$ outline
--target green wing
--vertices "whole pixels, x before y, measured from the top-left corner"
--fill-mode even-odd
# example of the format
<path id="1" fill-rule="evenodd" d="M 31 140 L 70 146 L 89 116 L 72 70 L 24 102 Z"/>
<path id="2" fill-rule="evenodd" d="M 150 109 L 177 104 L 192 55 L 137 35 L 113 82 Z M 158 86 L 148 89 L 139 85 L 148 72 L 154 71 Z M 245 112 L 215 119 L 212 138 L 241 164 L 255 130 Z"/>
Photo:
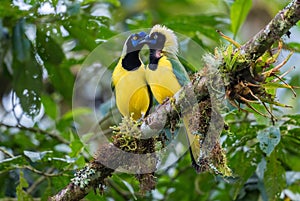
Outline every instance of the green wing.
<path id="1" fill-rule="evenodd" d="M 185 58 L 178 56 L 179 62 L 183 65 L 186 70 L 186 71 L 190 73 L 190 72 L 193 73 L 197 72 L 197 71 L 200 69 L 191 64 L 191 62 L 187 61 Z"/>
<path id="2" fill-rule="evenodd" d="M 113 82 L 111 80 L 111 88 L 113 92 L 115 90 L 115 86 Z"/>
<path id="3" fill-rule="evenodd" d="M 173 59 L 169 59 L 169 61 L 170 61 L 172 65 L 173 71 L 176 77 L 179 82 L 180 85 L 182 86 L 190 82 L 189 77 L 185 69 L 182 64 L 181 64 L 179 60 L 175 59 L 171 58 Z"/>

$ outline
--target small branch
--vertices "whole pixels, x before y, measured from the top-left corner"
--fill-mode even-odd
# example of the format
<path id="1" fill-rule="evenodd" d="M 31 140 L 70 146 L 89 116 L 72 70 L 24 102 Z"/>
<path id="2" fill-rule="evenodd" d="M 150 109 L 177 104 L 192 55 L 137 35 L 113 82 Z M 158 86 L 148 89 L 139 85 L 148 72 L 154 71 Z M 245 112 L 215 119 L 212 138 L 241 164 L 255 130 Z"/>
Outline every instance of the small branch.
<path id="1" fill-rule="evenodd" d="M 270 22 L 267 26 L 254 36 L 254 37 L 241 47 L 241 49 L 247 59 L 254 60 L 258 59 L 261 55 L 265 52 L 277 41 L 285 34 L 287 34 L 290 29 L 300 20 L 300 0 L 294 0 L 276 15 Z"/>
<path id="2" fill-rule="evenodd" d="M 69 141 L 65 139 L 58 134 L 49 132 L 38 128 L 31 127 L 27 127 L 19 125 L 15 125 L 15 126 L 5 124 L 1 122 L 0 121 L 0 126 L 2 126 L 8 128 L 15 128 L 25 131 L 29 131 L 35 133 L 39 133 L 47 135 L 65 144 L 69 144 Z"/>
<path id="3" fill-rule="evenodd" d="M 5 149 L 1 147 L 0 146 L 0 151 L 3 152 L 3 153 L 11 158 L 15 157 L 14 156 L 14 155 L 10 153 Z"/>
<path id="4" fill-rule="evenodd" d="M 90 190 L 90 188 L 86 189 L 87 190 L 81 189 L 77 186 L 76 186 L 72 183 L 71 183 L 62 190 L 54 196 L 48 199 L 48 201 L 76 201 L 80 200 L 85 197 Z"/>
<path id="5" fill-rule="evenodd" d="M 42 175 L 47 177 L 51 177 L 64 176 L 69 176 L 69 175 L 62 173 L 58 173 L 58 174 L 43 172 L 36 169 L 30 166 L 26 165 L 27 166 L 20 166 L 18 167 L 17 165 L 17 168 L 21 169 L 24 168 L 29 170 L 37 174 Z"/>
<path id="6" fill-rule="evenodd" d="M 77 173 L 77 179 L 80 180 L 89 179 L 88 184 L 84 186 L 80 186 L 80 184 L 76 185 L 74 180 L 67 186 L 58 193 L 47 200 L 52 201 L 75 201 L 79 200 L 83 198 L 95 187 L 99 188 L 100 186 L 105 184 L 105 179 L 110 176 L 115 171 L 112 169 L 108 168 L 95 159 L 95 160 L 89 163 L 85 168 L 85 169 L 81 170 Z M 108 144 L 100 147 L 98 151 L 99 153 L 98 157 L 103 161 L 112 160 L 116 165 L 116 169 L 118 166 L 119 159 L 113 154 L 116 147 L 112 144 Z M 88 176 L 81 176 L 85 175 L 86 169 L 90 169 L 94 169 L 96 171 L 96 175 Z M 106 153 L 111 153 L 111 155 L 105 155 L 106 151 L 108 152 Z M 82 175 L 81 174 L 82 171 Z"/>
<path id="7" fill-rule="evenodd" d="M 44 176 L 39 177 L 27 190 L 27 193 L 30 194 L 37 188 L 35 187 L 38 187 L 40 183 L 43 183 L 41 182 L 45 181 L 46 176 L 42 175 Z M 49 174 L 55 169 L 53 168 L 51 168 L 47 170 L 46 173 Z"/>

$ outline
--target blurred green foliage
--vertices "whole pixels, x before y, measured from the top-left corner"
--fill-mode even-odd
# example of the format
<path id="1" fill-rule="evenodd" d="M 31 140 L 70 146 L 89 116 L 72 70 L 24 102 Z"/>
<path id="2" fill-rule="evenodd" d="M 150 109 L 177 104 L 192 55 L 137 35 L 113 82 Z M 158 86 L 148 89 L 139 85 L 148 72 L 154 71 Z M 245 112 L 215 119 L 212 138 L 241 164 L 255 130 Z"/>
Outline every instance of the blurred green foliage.
<path id="1" fill-rule="evenodd" d="M 268 1 L 261 1 L 261 5 L 252 5 L 250 0 L 229 1 L 215 0 L 211 1 L 189 0 L 148 0 L 144 1 L 130 0 L 93 0 L 73 1 L 63 0 L 41 1 L 33 0 L 19 1 L 1 0 L 0 7 L 0 94 L 2 102 L 0 110 L 0 198 L 17 197 L 21 200 L 31 200 L 36 197 L 46 201 L 48 196 L 55 194 L 69 183 L 76 169 L 83 167 L 92 158 L 77 134 L 73 115 L 83 116 L 90 111 L 84 109 L 72 110 L 73 87 L 80 66 L 90 52 L 100 44 L 121 32 L 143 28 L 149 28 L 157 23 L 164 24 L 175 31 L 191 38 L 207 51 L 213 52 L 215 46 L 223 45 L 216 29 L 234 36 L 238 39 L 242 37 L 239 31 L 243 25 L 250 10 L 257 6 L 261 6 L 273 15 L 288 2 L 274 1 L 271 6 Z M 280 118 L 273 129 L 267 119 L 262 120 L 234 109 L 223 115 L 230 128 L 222 133 L 223 146 L 226 150 L 229 163 L 235 177 L 225 179 L 209 173 L 196 174 L 188 157 L 184 157 L 167 170 L 156 173 L 157 185 L 155 191 L 147 192 L 142 198 L 139 194 L 138 183 L 133 175 L 117 174 L 108 179 L 108 187 L 102 196 L 90 193 L 86 196 L 86 200 L 135 200 L 207 200 L 278 200 L 281 193 L 281 199 L 292 195 L 284 193 L 289 189 L 298 200 L 300 195 L 300 156 L 299 149 L 300 115 L 292 113 L 282 116 L 282 112 L 275 108 Z M 111 93 L 102 92 L 96 96 L 99 111 L 114 112 L 105 102 L 111 99 Z M 293 85 L 300 84 L 299 75 L 293 74 L 290 79 Z M 299 52 L 299 41 L 288 43 L 289 47 Z M 292 31 L 292 35 L 300 35 Z M 109 128 L 109 122 L 104 128 Z M 190 68 L 195 70 L 201 67 Z"/>

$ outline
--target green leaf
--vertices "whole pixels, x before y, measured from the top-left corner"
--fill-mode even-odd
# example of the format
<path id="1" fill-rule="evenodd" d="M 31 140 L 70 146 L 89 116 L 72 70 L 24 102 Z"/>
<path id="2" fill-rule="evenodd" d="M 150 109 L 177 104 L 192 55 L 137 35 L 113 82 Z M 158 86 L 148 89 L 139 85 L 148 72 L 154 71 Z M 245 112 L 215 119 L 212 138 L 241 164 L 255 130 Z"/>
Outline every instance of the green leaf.
<path id="1" fill-rule="evenodd" d="M 63 60 L 65 56 L 63 51 L 61 47 L 52 37 L 47 35 L 42 29 L 37 29 L 37 36 L 36 40 L 37 46 L 37 52 L 44 62 L 48 62 L 54 65 L 59 65 Z"/>
<path id="2" fill-rule="evenodd" d="M 21 166 L 28 165 L 28 163 L 25 158 L 26 157 L 24 157 L 20 155 L 18 156 L 16 156 L 12 158 L 5 159 L 0 161 L 0 173 L 6 171 L 13 169 L 14 169 L 18 166 Z"/>
<path id="3" fill-rule="evenodd" d="M 3 1 L 3 0 L 1 1 L 0 12 L 0 18 L 4 18 L 12 20 L 13 19 L 19 18 L 23 15 L 21 14 L 25 15 L 27 14 L 28 16 L 28 12 L 22 11 L 24 12 L 20 12 L 19 8 L 16 6 L 12 6 L 12 2 L 10 1 Z"/>
<path id="4" fill-rule="evenodd" d="M 130 30 L 134 30 L 138 29 L 142 27 L 150 27 L 152 26 L 153 18 L 152 13 L 148 12 L 144 12 L 144 13 L 139 14 L 132 17 L 126 20 L 126 23 Z"/>
<path id="5" fill-rule="evenodd" d="M 297 52 L 300 52 L 300 43 L 295 42 L 291 42 L 287 44 L 290 48 Z"/>
<path id="6" fill-rule="evenodd" d="M 41 198 L 41 200 L 49 200 L 49 198 L 52 194 L 53 192 L 52 191 L 52 187 L 50 181 L 49 183 L 49 178 L 48 180 L 48 184 L 45 190 L 43 187 L 43 192 Z"/>
<path id="7" fill-rule="evenodd" d="M 25 32 L 24 25 L 25 27 L 25 20 L 23 19 L 21 19 L 16 25 L 14 28 L 13 33 L 13 49 L 15 50 L 14 53 L 15 58 L 20 62 L 24 62 L 29 60 L 31 59 L 30 55 L 31 49 L 31 45 L 29 39 L 26 37 Z"/>
<path id="8" fill-rule="evenodd" d="M 83 3 L 83 5 L 87 4 L 96 3 L 109 3 L 114 6 L 117 7 L 119 7 L 121 4 L 119 0 L 84 0 Z"/>
<path id="9" fill-rule="evenodd" d="M 19 184 L 16 189 L 17 197 L 19 201 L 29 201 L 33 200 L 31 196 L 25 191 L 24 192 L 23 188 L 27 188 L 29 185 L 25 178 L 24 179 L 24 175 L 23 171 L 20 171 L 19 180 Z"/>
<path id="10" fill-rule="evenodd" d="M 75 79 L 71 72 L 69 68 L 72 64 L 65 64 L 66 60 L 65 55 L 60 44 L 52 37 L 46 34 L 47 31 L 52 31 L 45 28 L 37 28 L 37 51 L 39 55 L 43 61 L 48 73 L 50 81 L 56 90 L 62 94 L 66 101 L 71 102 L 72 96 L 73 84 Z M 50 117 L 53 117 L 53 112 L 51 115 Z"/>
<path id="11" fill-rule="evenodd" d="M 84 107 L 78 107 L 80 108 L 76 108 L 71 111 L 68 112 L 63 115 L 62 119 L 67 120 L 79 117 L 83 115 L 91 114 L 92 110 L 90 108 Z"/>
<path id="12" fill-rule="evenodd" d="M 41 161 L 42 159 L 50 153 L 50 154 L 54 152 L 50 151 L 38 152 L 27 151 L 24 151 L 24 155 L 26 156 L 33 162 Z"/>
<path id="13" fill-rule="evenodd" d="M 67 4 L 67 14 L 71 16 L 75 16 L 80 14 L 80 9 L 81 11 L 80 7 L 80 3 L 78 2 L 74 2 L 70 4 Z"/>
<path id="14" fill-rule="evenodd" d="M 81 136 L 82 142 L 84 143 L 88 143 L 92 138 L 93 136 L 94 138 L 95 133 L 91 132 L 89 133 L 87 133 Z"/>
<path id="15" fill-rule="evenodd" d="M 162 23 L 165 25 L 169 28 L 177 32 L 193 37 L 194 40 L 202 46 L 204 46 L 204 43 L 202 42 L 203 38 L 201 35 L 205 36 L 213 41 L 217 41 L 220 39 L 220 35 L 216 32 L 216 29 L 220 29 L 222 25 L 223 26 L 226 25 L 224 20 L 220 20 L 225 18 L 221 15 L 208 15 L 202 14 L 204 15 L 186 15 L 172 16 L 172 18 L 168 18 Z"/>
<path id="16" fill-rule="evenodd" d="M 114 174 L 112 177 L 114 184 L 118 186 L 119 189 L 125 192 L 128 192 L 128 198 L 132 198 L 129 200 L 137 200 L 136 195 L 137 188 L 138 184 L 137 180 L 133 180 L 132 177 L 132 176 L 124 174 L 117 174 L 119 175 Z M 130 182 L 130 183 L 128 182 L 129 180 Z M 119 197 L 114 197 L 117 198 L 118 198 Z M 119 199 L 115 199 L 117 200 Z"/>
<path id="17" fill-rule="evenodd" d="M 185 58 L 178 56 L 178 58 L 180 62 L 184 67 L 186 69 L 189 71 L 193 72 L 197 72 L 197 70 L 200 70 L 198 68 L 192 65 L 192 64 L 185 60 Z"/>
<path id="18" fill-rule="evenodd" d="M 282 88 L 286 88 L 291 89 L 292 87 L 292 86 L 285 84 L 277 83 L 267 82 L 269 83 L 262 84 L 262 86 L 268 89 L 273 89 Z"/>
<path id="19" fill-rule="evenodd" d="M 54 120 L 58 117 L 57 116 L 58 110 L 57 105 L 51 97 L 47 95 L 42 95 L 41 98 L 41 100 L 45 110 L 45 112 L 48 116 Z"/>
<path id="20" fill-rule="evenodd" d="M 20 181 L 19 179 L 20 182 L 18 186 L 18 187 L 22 189 L 23 188 L 25 188 L 29 186 L 25 178 L 24 179 L 24 175 L 23 171 L 20 171 L 20 179 L 19 177 Z"/>
<path id="21" fill-rule="evenodd" d="M 52 0 L 52 3 L 54 7 L 56 7 L 58 2 L 58 0 Z"/>
<path id="22" fill-rule="evenodd" d="M 289 118 L 288 120 L 284 122 L 284 124 L 289 125 L 300 126 L 300 114 L 290 114 L 288 115 L 284 115 L 284 117 L 288 117 Z"/>
<path id="23" fill-rule="evenodd" d="M 45 65 L 49 75 L 49 78 L 55 89 L 64 97 L 67 102 L 71 103 L 73 92 L 73 87 L 75 80 L 74 76 L 71 72 L 70 69 L 59 66 L 48 64 Z"/>
<path id="24" fill-rule="evenodd" d="M 285 187 L 286 185 L 285 170 L 278 161 L 276 157 L 276 152 L 273 152 L 269 158 L 267 159 L 267 163 L 266 170 L 264 174 L 264 185 L 268 196 L 268 200 L 278 200 L 280 195 L 280 194 Z"/>
<path id="25" fill-rule="evenodd" d="M 288 170 L 300 171 L 300 165 L 299 161 L 300 155 L 299 151 L 300 143 L 300 139 L 299 132 L 300 134 L 300 129 L 299 125 L 296 125 L 297 122 L 292 120 L 293 121 L 289 121 L 281 125 L 280 129 L 281 131 L 281 135 L 282 137 L 281 142 L 278 146 L 284 150 L 280 156 L 280 160 Z"/>
<path id="26" fill-rule="evenodd" d="M 241 26 L 244 22 L 252 6 L 252 0 L 235 0 L 230 9 L 231 28 L 232 31 L 234 35 L 234 39 L 235 38 Z"/>
<path id="27" fill-rule="evenodd" d="M 71 157 L 77 157 L 84 147 L 84 145 L 78 135 L 74 133 L 70 133 L 70 138 L 71 140 L 70 147 L 72 151 L 69 155 Z"/>
<path id="28" fill-rule="evenodd" d="M 68 157 L 64 158 L 52 157 L 54 158 L 49 157 L 47 162 L 52 164 L 50 165 L 60 170 L 64 170 L 65 171 L 67 167 L 71 164 L 74 164 L 76 161 L 76 159 Z"/>
<path id="29" fill-rule="evenodd" d="M 266 116 L 262 116 L 262 115 L 258 113 L 253 111 L 252 109 L 248 108 L 246 108 L 246 110 L 253 114 L 255 117 L 257 123 L 261 125 L 268 125 L 270 121 L 270 118 Z M 268 115 L 268 113 L 265 107 L 261 104 L 254 103 L 250 103 L 250 105 L 258 111 L 263 114 Z"/>
<path id="30" fill-rule="evenodd" d="M 66 23 L 64 21 L 64 25 L 65 29 L 69 32 L 71 38 L 76 39 L 77 44 L 77 48 L 79 47 L 90 51 L 94 50 L 97 46 L 98 45 L 96 41 L 110 38 L 111 37 L 116 34 L 110 29 L 109 28 L 109 23 L 110 19 L 106 17 L 103 16 L 91 18 L 91 16 L 85 17 L 87 16 L 83 16 L 83 17 L 80 21 L 76 19 L 70 20 Z"/>
<path id="31" fill-rule="evenodd" d="M 261 156 L 256 153 L 253 151 L 249 150 L 247 153 L 240 151 L 237 152 L 235 156 L 231 159 L 229 167 L 230 166 L 231 167 L 233 171 L 238 177 L 238 181 L 236 181 L 233 185 L 233 197 L 235 200 L 237 196 L 247 180 L 253 175 L 257 167 L 257 164 L 260 159 Z"/>
<path id="32" fill-rule="evenodd" d="M 56 189 L 62 189 L 71 181 L 69 180 L 73 177 L 60 176 L 58 177 L 53 177 L 51 180 L 51 184 L 56 188 L 54 189 L 58 188 Z"/>
<path id="33" fill-rule="evenodd" d="M 15 26 L 13 30 L 13 87 L 17 95 L 20 99 L 20 103 L 22 108 L 26 115 L 30 116 L 32 118 L 39 114 L 41 105 L 40 100 L 40 94 L 42 87 L 42 70 L 35 58 L 31 44 L 31 43 L 25 34 L 25 20 L 20 20 Z"/>
<path id="34" fill-rule="evenodd" d="M 134 200 L 138 200 L 137 199 L 135 195 L 135 192 L 131 184 L 130 185 L 127 181 L 123 180 L 122 181 L 129 191 L 134 199 Z"/>
<path id="35" fill-rule="evenodd" d="M 186 15 L 172 16 L 172 18 L 168 18 L 166 19 L 164 25 L 165 23 L 168 27 L 170 26 L 174 26 L 178 25 L 177 29 L 183 31 L 183 32 L 190 31 L 195 31 L 202 26 L 213 27 L 223 25 L 226 23 L 222 20 L 226 17 L 223 15 L 214 15 L 204 14 L 202 15 Z M 191 25 L 194 24 L 194 26 L 189 26 L 187 25 Z"/>
<path id="36" fill-rule="evenodd" d="M 86 166 L 86 161 L 84 156 L 82 155 L 78 155 L 78 156 L 75 161 L 74 165 L 75 165 L 79 168 L 84 168 L 82 167 Z"/>
<path id="37" fill-rule="evenodd" d="M 258 140 L 260 144 L 260 149 L 269 156 L 271 156 L 270 155 L 276 146 L 280 141 L 281 136 L 279 127 L 272 126 L 258 132 L 257 137 Z"/>
<path id="38" fill-rule="evenodd" d="M 72 157 L 76 157 L 82 150 L 82 149 L 84 146 L 82 142 L 78 139 L 77 139 L 73 141 L 72 141 L 70 145 L 70 147 L 72 150 L 72 151 L 69 155 Z"/>

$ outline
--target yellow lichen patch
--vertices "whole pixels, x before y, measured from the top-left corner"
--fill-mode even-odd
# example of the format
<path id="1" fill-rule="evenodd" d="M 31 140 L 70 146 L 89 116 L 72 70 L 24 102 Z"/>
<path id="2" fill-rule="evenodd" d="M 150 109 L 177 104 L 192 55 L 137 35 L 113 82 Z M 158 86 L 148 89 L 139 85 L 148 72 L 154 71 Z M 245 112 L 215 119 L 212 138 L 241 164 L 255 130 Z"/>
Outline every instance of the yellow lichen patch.
<path id="1" fill-rule="evenodd" d="M 138 140 L 141 136 L 141 132 L 139 128 L 140 124 L 140 122 L 134 120 L 132 116 L 130 117 L 125 117 L 123 118 L 121 123 L 117 126 L 111 127 L 113 129 L 114 137 L 113 135 L 114 144 L 116 145 L 123 150 L 126 151 L 134 152 L 138 150 Z"/>

